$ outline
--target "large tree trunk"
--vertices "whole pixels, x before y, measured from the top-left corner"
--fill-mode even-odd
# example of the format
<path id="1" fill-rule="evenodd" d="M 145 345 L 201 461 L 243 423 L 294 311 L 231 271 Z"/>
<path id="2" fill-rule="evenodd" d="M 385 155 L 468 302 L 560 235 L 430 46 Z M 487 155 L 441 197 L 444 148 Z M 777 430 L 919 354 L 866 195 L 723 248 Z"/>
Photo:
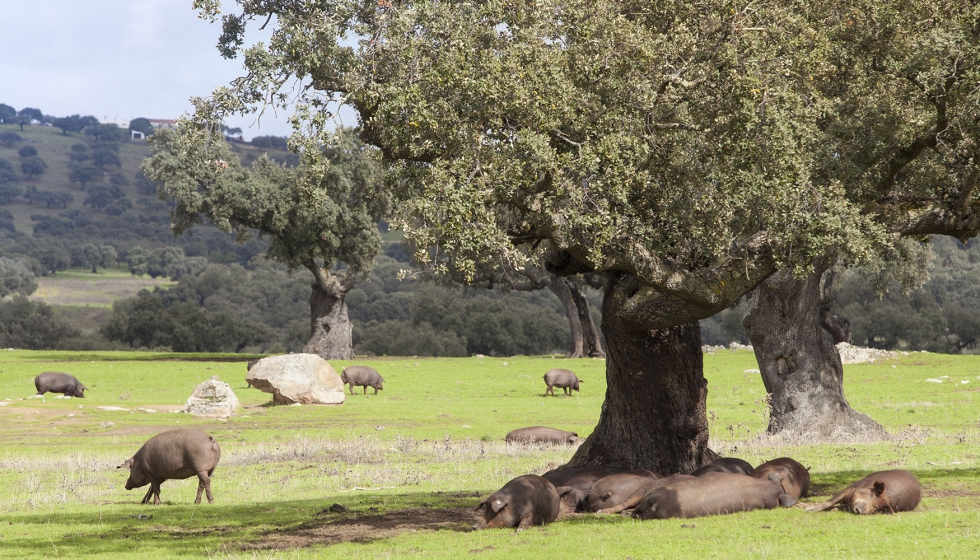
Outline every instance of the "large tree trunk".
<path id="1" fill-rule="evenodd" d="M 706 413 L 707 382 L 703 376 L 700 329 L 697 321 L 655 330 L 629 329 L 629 321 L 618 320 L 617 313 L 625 298 L 616 289 L 616 280 L 611 280 L 603 299 L 602 328 L 607 344 L 607 390 L 598 425 L 567 466 L 599 464 L 650 469 L 663 474 L 688 473 L 717 457 L 708 447 L 709 434 Z"/>
<path id="2" fill-rule="evenodd" d="M 575 303 L 579 322 L 582 333 L 582 355 L 586 357 L 602 358 L 606 355 L 603 349 L 598 330 L 592 318 L 588 301 L 585 295 L 576 284 L 569 282 L 569 288 L 571 296 Z"/>
<path id="3" fill-rule="evenodd" d="M 805 438 L 809 441 L 863 438 L 880 438 L 886 435 L 882 427 L 868 416 L 852 409 L 843 395 L 843 370 L 839 352 L 821 326 L 823 316 L 821 302 L 820 280 L 824 267 L 800 281 L 788 274 L 778 273 L 759 285 L 749 299 L 748 311 L 743 322 L 752 344 L 770 400 L 771 412 L 768 433 L 789 438 Z"/>
<path id="4" fill-rule="evenodd" d="M 549 290 L 556 295 L 564 307 L 570 330 L 570 344 L 565 356 L 567 358 L 579 358 L 583 357 L 584 342 L 582 325 L 575 299 L 573 298 L 569 283 L 565 278 L 557 276 L 551 276 L 546 283 Z"/>
<path id="5" fill-rule="evenodd" d="M 308 343 L 303 347 L 303 352 L 316 354 L 327 360 L 334 359 L 348 360 L 353 359 L 352 338 L 352 329 L 345 300 L 346 292 L 329 291 L 314 282 L 310 299 L 311 317 L 311 337 Z"/>

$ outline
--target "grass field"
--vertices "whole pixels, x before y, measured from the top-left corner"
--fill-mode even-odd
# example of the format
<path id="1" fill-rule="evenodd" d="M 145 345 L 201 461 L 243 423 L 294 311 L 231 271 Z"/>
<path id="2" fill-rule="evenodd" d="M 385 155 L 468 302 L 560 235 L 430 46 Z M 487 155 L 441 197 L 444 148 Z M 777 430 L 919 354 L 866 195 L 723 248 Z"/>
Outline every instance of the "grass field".
<path id="1" fill-rule="evenodd" d="M 884 424 L 894 439 L 870 444 L 776 444 L 761 436 L 765 426 L 764 392 L 750 351 L 722 352 L 705 356 L 712 448 L 755 464 L 776 456 L 791 455 L 812 468 L 814 502 L 873 470 L 904 467 L 919 475 L 925 496 L 915 512 L 862 518 L 840 512 L 814 513 L 785 509 L 696 519 L 640 522 L 618 516 L 584 514 L 519 533 L 509 530 L 470 531 L 476 502 L 517 475 L 543 472 L 570 458 L 573 449 L 504 445 L 503 434 L 518 426 L 547 425 L 588 434 L 597 422 L 605 388 L 603 361 L 537 357 L 441 359 L 373 359 L 356 361 L 377 368 L 387 380 L 382 393 L 350 396 L 343 406 L 269 406 L 269 395 L 245 387 L 245 356 L 1 351 L 0 366 L 0 557 L 283 557 L 389 558 L 394 557 L 649 558 L 689 556 L 719 558 L 924 557 L 980 557 L 980 425 L 980 358 L 917 353 L 878 363 L 844 366 L 849 403 Z M 114 469 L 156 432 L 192 426 L 211 433 L 222 446 L 222 457 L 212 483 L 216 504 L 193 505 L 196 481 L 167 481 L 162 488 L 163 506 L 140 506 L 144 490 L 124 491 L 127 473 Z M 214 375 L 230 383 L 245 407 L 238 416 L 225 421 L 199 419 L 177 412 L 196 384 Z M 74 373 L 90 388 L 86 399 L 32 398 L 34 376 L 49 369 Z M 586 382 L 574 397 L 543 397 L 542 373 L 553 367 L 573 368 Z M 347 513 L 329 510 L 334 503 L 348 507 Z M 127 410 L 99 410 L 100 405 Z"/>

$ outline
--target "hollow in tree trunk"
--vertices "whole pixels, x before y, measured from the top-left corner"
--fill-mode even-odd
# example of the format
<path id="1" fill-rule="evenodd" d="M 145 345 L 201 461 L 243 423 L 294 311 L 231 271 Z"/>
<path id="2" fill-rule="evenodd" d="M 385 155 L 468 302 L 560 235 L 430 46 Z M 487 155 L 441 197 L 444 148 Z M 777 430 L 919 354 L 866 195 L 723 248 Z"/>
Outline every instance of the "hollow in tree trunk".
<path id="1" fill-rule="evenodd" d="M 708 449 L 709 434 L 706 413 L 707 382 L 703 376 L 700 329 L 697 321 L 656 329 L 632 328 L 631 322 L 616 315 L 624 300 L 636 296 L 636 291 L 616 289 L 618 280 L 612 279 L 606 287 L 602 312 L 602 327 L 607 345 L 606 369 L 607 389 L 598 424 L 593 432 L 566 466 L 598 464 L 650 469 L 663 474 L 688 473 L 718 457 Z"/>
<path id="2" fill-rule="evenodd" d="M 800 281 L 785 273 L 777 273 L 758 286 L 748 300 L 748 311 L 743 322 L 752 344 L 770 401 L 771 413 L 768 433 L 783 437 L 828 440 L 863 438 L 879 439 L 886 435 L 882 427 L 868 416 L 852 409 L 845 398 L 843 391 L 843 370 L 839 352 L 821 325 L 823 317 L 820 282 L 825 266 Z"/>
<path id="3" fill-rule="evenodd" d="M 325 359 L 353 359 L 352 338 L 351 325 L 345 300 L 346 292 L 337 290 L 326 290 L 317 283 L 313 283 L 310 300 L 311 316 L 311 338 L 302 351 L 306 353 L 316 354 Z"/>

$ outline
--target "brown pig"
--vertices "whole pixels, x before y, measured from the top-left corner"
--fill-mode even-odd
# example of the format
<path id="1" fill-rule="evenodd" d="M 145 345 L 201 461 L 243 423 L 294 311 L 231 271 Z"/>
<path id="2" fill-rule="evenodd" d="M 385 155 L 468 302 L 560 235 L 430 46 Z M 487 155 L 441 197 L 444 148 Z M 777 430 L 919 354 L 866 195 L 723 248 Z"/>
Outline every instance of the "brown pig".
<path id="1" fill-rule="evenodd" d="M 917 478 L 911 473 L 905 470 L 887 470 L 873 473 L 855 482 L 825 502 L 806 507 L 807 511 L 823 511 L 839 505 L 844 510 L 858 514 L 892 513 L 913 510 L 919 503 L 921 496 L 921 486 Z"/>
<path id="2" fill-rule="evenodd" d="M 588 511 L 588 495 L 595 483 L 606 476 L 627 471 L 623 468 L 600 465 L 574 467 L 560 471 L 552 471 L 542 475 L 555 483 L 561 502 L 559 517 L 572 513 Z"/>
<path id="3" fill-rule="evenodd" d="M 483 517 L 474 525 L 473 529 L 516 527 L 519 532 L 533 525 L 540 525 L 555 521 L 559 513 L 559 498 L 554 485 L 545 478 L 535 475 L 524 475 L 511 480 L 500 490 L 481 501 L 475 509 L 483 511 Z"/>
<path id="4" fill-rule="evenodd" d="M 383 390 L 384 378 L 374 369 L 367 366 L 348 366 L 342 372 L 341 379 L 344 384 L 349 384 L 351 393 L 353 396 L 353 387 L 358 386 L 363 386 L 363 394 L 366 394 L 366 389 L 370 387 L 374 388 L 374 394 L 377 394 L 379 390 Z"/>
<path id="5" fill-rule="evenodd" d="M 129 468 L 130 475 L 125 487 L 129 490 L 150 484 L 150 488 L 140 503 L 147 504 L 152 494 L 155 506 L 160 504 L 160 487 L 163 481 L 171 479 L 185 479 L 195 475 L 200 479 L 195 504 L 201 503 L 202 492 L 206 491 L 208 502 L 213 503 L 210 480 L 220 457 L 220 448 L 214 438 L 202 431 L 186 429 L 161 433 L 147 441 L 135 454 L 116 468 Z"/>
<path id="6" fill-rule="evenodd" d="M 588 494 L 587 503 L 587 511 L 602 513 L 616 513 L 635 507 L 645 493 L 649 491 L 662 476 L 652 471 L 642 469 L 638 469 L 606 476 L 595 482 Z"/>
<path id="7" fill-rule="evenodd" d="M 576 433 L 547 427 L 535 426 L 516 429 L 508 433 L 505 437 L 505 441 L 509 443 L 523 442 L 524 443 L 544 443 L 562 445 L 572 445 L 582 441 Z"/>
<path id="8" fill-rule="evenodd" d="M 575 373 L 566 369 L 553 369 L 546 372 L 544 376 L 544 380 L 547 386 L 544 397 L 550 392 L 552 396 L 555 396 L 553 388 L 558 387 L 563 389 L 563 395 L 571 396 L 572 389 L 577 392 L 580 390 L 579 385 L 583 381 L 577 378 Z"/>
<path id="9" fill-rule="evenodd" d="M 752 475 L 754 470 L 750 463 L 741 459 L 735 458 L 722 458 L 703 466 L 691 473 L 692 476 L 700 476 L 706 473 L 711 472 L 737 473 L 738 474 Z"/>
<path id="10" fill-rule="evenodd" d="M 755 468 L 752 477 L 766 479 L 772 471 L 781 475 L 781 483 L 784 490 L 787 494 L 797 499 L 808 496 L 810 481 L 808 469 L 794 459 L 786 457 L 781 457 L 763 463 Z"/>
<path id="11" fill-rule="evenodd" d="M 688 518 L 724 514 L 761 509 L 772 509 L 778 506 L 789 507 L 799 502 L 783 491 L 778 473 L 770 473 L 769 478 L 761 479 L 738 473 L 710 472 L 697 477 L 672 477 L 669 483 L 662 484 L 645 494 L 632 514 L 634 518 L 645 519 Z"/>
<path id="12" fill-rule="evenodd" d="M 37 395 L 42 395 L 47 392 L 60 393 L 70 397 L 84 398 L 84 392 L 87 388 L 74 376 L 66 373 L 49 371 L 41 374 L 35 377 L 34 382 L 37 391 Z"/>

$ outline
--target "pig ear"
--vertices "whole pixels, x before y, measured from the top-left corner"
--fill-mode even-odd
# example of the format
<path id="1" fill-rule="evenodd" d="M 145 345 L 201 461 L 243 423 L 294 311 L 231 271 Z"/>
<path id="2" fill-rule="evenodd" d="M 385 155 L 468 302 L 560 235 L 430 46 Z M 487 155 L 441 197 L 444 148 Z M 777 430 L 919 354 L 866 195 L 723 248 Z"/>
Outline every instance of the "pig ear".
<path id="1" fill-rule="evenodd" d="M 783 477 L 779 474 L 776 472 L 770 472 L 768 476 L 769 480 L 777 483 L 781 483 Z"/>
<path id="2" fill-rule="evenodd" d="M 880 496 L 883 492 L 885 488 L 885 483 L 882 481 L 876 481 L 873 486 L 872 490 L 875 496 Z"/>
<path id="3" fill-rule="evenodd" d="M 489 498 L 485 498 L 487 499 L 484 499 L 477 505 L 475 509 L 477 510 L 481 510 L 482 509 L 487 505 Z"/>
<path id="4" fill-rule="evenodd" d="M 562 486 L 556 488 L 559 497 L 563 497 L 574 489 L 573 487 L 569 486 Z"/>
<path id="5" fill-rule="evenodd" d="M 497 513 L 507 505 L 506 501 L 500 498 L 497 498 L 492 501 L 490 505 L 493 512 Z"/>
<path id="6" fill-rule="evenodd" d="M 118 468 L 116 469 L 127 468 L 131 468 L 133 464 L 134 460 L 133 458 L 130 458 L 115 468 Z"/>

